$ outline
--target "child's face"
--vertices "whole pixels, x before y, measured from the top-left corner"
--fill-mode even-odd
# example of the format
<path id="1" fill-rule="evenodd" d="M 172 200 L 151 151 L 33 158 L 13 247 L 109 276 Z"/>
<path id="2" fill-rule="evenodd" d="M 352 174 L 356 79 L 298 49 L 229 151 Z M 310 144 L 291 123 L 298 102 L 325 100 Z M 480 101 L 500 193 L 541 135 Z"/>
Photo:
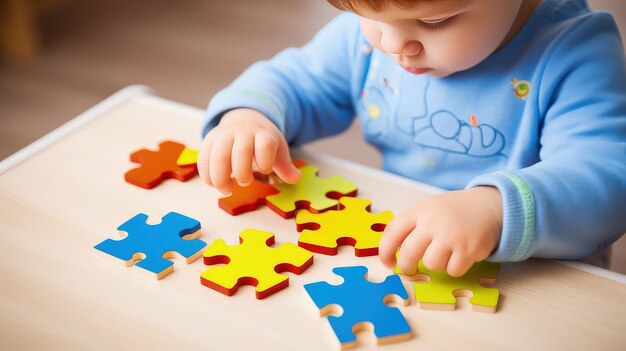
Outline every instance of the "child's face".
<path id="1" fill-rule="evenodd" d="M 383 10 L 376 12 L 365 9 L 359 13 L 362 32 L 371 45 L 392 57 L 400 65 L 412 73 L 443 77 L 475 66 L 491 54 L 508 39 L 523 0 L 431 0 L 429 1 L 417 1 L 409 8 L 402 8 L 390 2 Z"/>

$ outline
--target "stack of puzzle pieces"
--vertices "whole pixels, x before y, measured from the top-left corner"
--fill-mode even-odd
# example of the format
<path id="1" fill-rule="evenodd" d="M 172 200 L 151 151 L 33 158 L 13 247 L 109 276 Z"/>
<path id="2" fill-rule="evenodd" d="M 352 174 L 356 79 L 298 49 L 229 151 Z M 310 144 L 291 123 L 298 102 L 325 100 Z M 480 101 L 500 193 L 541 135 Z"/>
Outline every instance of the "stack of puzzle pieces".
<path id="1" fill-rule="evenodd" d="M 199 275 L 201 284 L 229 296 L 234 294 L 241 285 L 255 285 L 256 298 L 263 299 L 287 287 L 290 279 L 283 272 L 301 274 L 314 263 L 314 254 L 337 255 L 339 245 L 353 245 L 355 257 L 378 255 L 378 245 L 384 229 L 394 215 L 389 211 L 370 213 L 371 201 L 357 197 L 357 186 L 340 176 L 320 178 L 316 167 L 296 161 L 303 175 L 297 184 L 282 183 L 274 177 L 257 176 L 251 185 L 243 188 L 233 181 L 234 189 L 231 195 L 218 200 L 219 207 L 233 216 L 256 210 L 260 206 L 266 206 L 283 218 L 295 218 L 296 230 L 300 233 L 297 244 L 286 243 L 276 247 L 274 233 L 249 228 L 239 234 L 240 245 L 228 247 L 222 239 L 216 239 L 207 249 L 205 241 L 198 239 L 201 222 L 178 213 L 170 212 L 156 225 L 146 224 L 147 215 L 140 213 L 118 227 L 128 234 L 123 240 L 106 239 L 94 247 L 99 251 L 119 259 L 129 266 L 135 265 L 159 279 L 173 271 L 170 253 L 176 252 L 186 258 L 188 264 L 202 256 L 205 264 L 211 266 Z M 368 268 L 363 266 L 335 267 L 332 271 L 345 279 L 340 285 L 319 282 L 303 285 L 323 317 L 336 312 L 334 306 L 341 306 L 343 313 L 339 316 L 328 316 L 328 320 L 343 349 L 355 347 L 356 333 L 371 324 L 380 345 L 412 338 L 411 327 L 398 308 L 388 305 L 393 301 L 405 306 L 409 304 L 409 297 L 399 276 L 392 273 L 381 283 L 373 283 L 367 280 Z M 472 310 L 495 313 L 500 292 L 493 287 L 499 266 L 485 261 L 476 263 L 464 277 L 454 278 L 441 271 L 430 271 L 420 261 L 418 274 L 411 277 L 416 303 L 423 309 L 454 310 L 457 296 L 471 296 Z M 156 151 L 144 149 L 132 153 L 130 159 L 140 165 L 124 174 L 128 183 L 147 189 L 153 188 L 170 177 L 186 182 L 197 174 L 196 163 L 198 152 L 174 141 L 163 141 Z M 403 273 L 396 269 L 394 273 Z"/>

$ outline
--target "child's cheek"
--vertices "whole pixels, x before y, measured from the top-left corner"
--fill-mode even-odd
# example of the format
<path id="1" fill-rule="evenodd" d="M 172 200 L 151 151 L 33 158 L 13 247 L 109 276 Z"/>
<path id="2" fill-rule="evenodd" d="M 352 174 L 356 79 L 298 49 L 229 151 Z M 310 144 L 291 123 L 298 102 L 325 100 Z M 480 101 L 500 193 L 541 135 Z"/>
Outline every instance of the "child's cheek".
<path id="1" fill-rule="evenodd" d="M 379 50 L 380 50 L 381 31 L 376 24 L 372 21 L 365 18 L 360 18 L 361 31 L 366 39 L 370 45 Z"/>

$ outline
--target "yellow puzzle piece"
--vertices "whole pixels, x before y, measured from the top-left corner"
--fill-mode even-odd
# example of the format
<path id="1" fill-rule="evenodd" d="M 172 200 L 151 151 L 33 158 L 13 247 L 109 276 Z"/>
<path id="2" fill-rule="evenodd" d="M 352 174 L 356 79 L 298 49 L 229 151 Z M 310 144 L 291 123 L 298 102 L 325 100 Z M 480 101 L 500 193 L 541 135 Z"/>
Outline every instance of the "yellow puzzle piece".
<path id="1" fill-rule="evenodd" d="M 198 155 L 199 151 L 197 150 L 185 147 L 179 156 L 176 163 L 180 166 L 190 165 L 195 164 L 197 163 Z"/>
<path id="2" fill-rule="evenodd" d="M 321 178 L 317 176 L 318 172 L 318 168 L 313 166 L 305 165 L 300 168 L 302 175 L 301 180 L 295 184 L 282 183 L 273 185 L 279 190 L 278 194 L 267 196 L 267 205 L 284 218 L 291 218 L 295 213 L 296 208 L 307 208 L 313 212 L 322 212 L 338 205 L 337 197 L 344 196 L 355 196 L 357 192 L 357 186 L 340 176 L 335 176 L 327 178 Z M 333 198 L 327 196 L 333 196 Z"/>
<path id="3" fill-rule="evenodd" d="M 332 210 L 317 214 L 304 210 L 298 212 L 296 218 L 297 230 L 302 232 L 298 240 L 299 246 L 314 252 L 330 255 L 336 255 L 338 251 L 338 245 L 354 245 L 356 256 L 369 256 L 378 254 L 378 248 L 382 232 L 387 224 L 392 220 L 393 214 L 389 211 L 374 214 L 370 212 L 371 201 L 358 198 L 344 196 L 338 200 L 344 208 L 340 210 Z"/>
<path id="4" fill-rule="evenodd" d="M 439 271 L 431 271 L 426 268 L 421 260 L 419 263 L 419 272 L 416 276 L 418 281 L 414 285 L 415 298 L 420 307 L 425 309 L 448 310 L 455 310 L 456 296 L 466 296 L 471 297 L 472 311 L 495 313 L 497 308 L 499 293 L 498 288 L 483 286 L 486 285 L 494 285 L 499 268 L 499 264 L 483 261 L 475 263 L 466 274 L 460 277 L 453 277 L 447 274 L 445 270 Z M 403 274 L 396 266 L 394 273 Z"/>
<path id="5" fill-rule="evenodd" d="M 203 254 L 205 264 L 209 265 L 218 264 L 226 264 L 222 266 L 212 266 L 201 274 L 201 283 L 206 286 L 229 296 L 233 295 L 241 285 L 251 285 L 256 286 L 256 299 L 262 299 L 288 286 L 288 276 L 280 273 L 288 271 L 299 275 L 313 263 L 313 254 L 306 250 L 291 243 L 287 243 L 275 248 L 269 247 L 275 243 L 274 233 L 251 229 L 246 229 L 240 233 L 240 246 L 229 246 L 221 239 L 216 239 Z"/>

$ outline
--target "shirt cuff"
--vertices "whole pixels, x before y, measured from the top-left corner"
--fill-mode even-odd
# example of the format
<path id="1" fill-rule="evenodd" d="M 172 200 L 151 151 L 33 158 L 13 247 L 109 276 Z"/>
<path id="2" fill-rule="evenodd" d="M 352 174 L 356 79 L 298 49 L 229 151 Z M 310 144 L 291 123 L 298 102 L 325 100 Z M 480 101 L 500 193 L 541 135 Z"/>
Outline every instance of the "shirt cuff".
<path id="1" fill-rule="evenodd" d="M 221 91 L 213 97 L 203 118 L 202 122 L 201 137 L 204 138 L 209 131 L 213 129 L 217 125 L 224 114 L 229 111 L 238 108 L 248 108 L 256 110 L 268 117 L 280 130 L 284 135 L 285 115 L 285 109 L 273 98 L 266 94 L 250 90 L 234 89 L 226 89 Z"/>
<path id="2" fill-rule="evenodd" d="M 496 249 L 486 260 L 497 262 L 512 261 L 520 261 L 529 257 L 529 250 L 535 234 L 535 203 L 532 191 L 529 185 L 522 177 L 510 171 L 500 171 L 477 177 L 470 182 L 466 188 L 471 188 L 479 186 L 493 186 L 499 189 L 502 196 L 503 210 L 502 231 L 499 245 Z"/>

